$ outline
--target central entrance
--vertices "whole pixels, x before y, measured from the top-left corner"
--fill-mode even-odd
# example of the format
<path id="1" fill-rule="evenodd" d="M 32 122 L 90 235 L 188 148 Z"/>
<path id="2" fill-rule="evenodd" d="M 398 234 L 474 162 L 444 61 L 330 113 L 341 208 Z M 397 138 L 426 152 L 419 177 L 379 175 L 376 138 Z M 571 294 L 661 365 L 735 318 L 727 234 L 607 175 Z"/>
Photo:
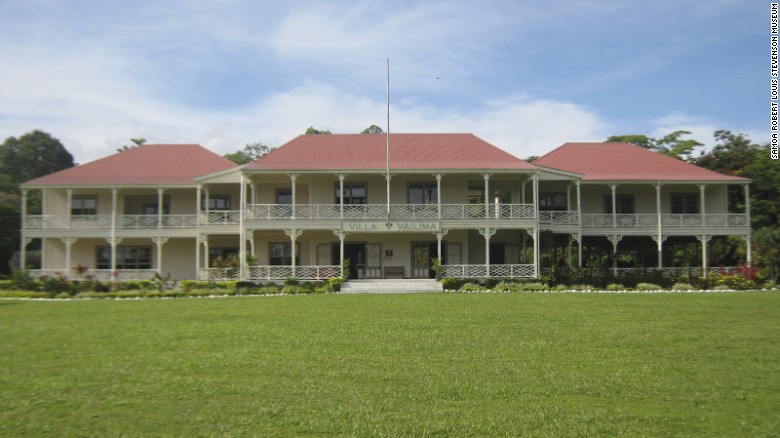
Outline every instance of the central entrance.
<path id="1" fill-rule="evenodd" d="M 349 261 L 349 279 L 372 278 L 381 278 L 381 245 L 377 243 L 344 243 L 344 259 Z M 332 264 L 339 264 L 340 249 L 338 242 L 331 245 L 332 251 Z"/>
<path id="2" fill-rule="evenodd" d="M 438 243 L 435 241 L 428 241 L 424 242 L 412 242 L 411 247 L 412 278 L 435 278 L 435 271 L 432 270 L 434 258 L 439 258 L 438 249 Z M 442 250 L 446 255 L 446 242 L 442 242 Z M 441 264 L 444 265 L 445 263 L 442 259 Z"/>

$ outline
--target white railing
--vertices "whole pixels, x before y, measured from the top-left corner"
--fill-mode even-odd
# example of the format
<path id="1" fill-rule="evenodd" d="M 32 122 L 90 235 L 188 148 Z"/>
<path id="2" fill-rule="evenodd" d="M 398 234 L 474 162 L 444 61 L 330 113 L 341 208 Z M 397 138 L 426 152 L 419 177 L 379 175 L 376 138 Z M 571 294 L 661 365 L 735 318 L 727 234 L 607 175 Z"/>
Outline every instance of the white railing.
<path id="1" fill-rule="evenodd" d="M 715 227 L 745 227 L 749 226 L 747 214 L 661 214 L 661 226 L 667 228 L 692 228 Z M 615 215 L 609 214 L 582 214 L 582 228 L 649 228 L 658 226 L 658 214 L 619 214 Z M 540 212 L 540 221 L 542 221 L 542 215 L 546 212 Z"/>
<path id="2" fill-rule="evenodd" d="M 663 272 L 663 274 L 670 276 L 678 276 L 682 274 L 689 274 L 695 277 L 699 276 L 702 270 L 702 267 L 664 267 L 660 268 L 654 267 L 646 267 L 644 268 L 620 268 L 612 269 L 618 274 L 629 274 L 633 272 L 641 272 L 659 270 Z M 707 270 L 708 274 L 719 274 L 732 275 L 737 273 L 737 267 L 708 267 Z"/>
<path id="3" fill-rule="evenodd" d="M 497 220 L 535 219 L 535 210 L 533 204 L 489 204 L 486 211 L 485 204 L 442 204 L 440 214 L 438 205 L 428 204 L 392 204 L 390 208 L 390 218 L 397 220 L 421 220 L 442 218 L 448 220 L 478 219 Z M 341 206 L 332 204 L 310 204 L 296 205 L 294 209 L 289 205 L 263 204 L 255 204 L 247 206 L 247 220 L 300 220 L 304 219 L 321 220 L 341 219 L 342 215 Z M 382 220 L 387 219 L 387 204 L 368 204 L 352 205 L 343 205 L 343 218 L 349 220 Z"/>
<path id="4" fill-rule="evenodd" d="M 155 215 L 122 215 L 117 217 L 117 227 L 120 229 L 150 229 L 159 228 L 168 229 L 191 228 L 195 228 L 197 224 L 197 217 L 194 215 L 165 215 L 161 216 Z"/>
<path id="5" fill-rule="evenodd" d="M 578 212 L 574 211 L 539 211 L 539 221 L 541 224 L 562 225 L 579 225 L 579 217 Z"/>
<path id="6" fill-rule="evenodd" d="M 296 266 L 293 270 L 293 266 L 248 266 L 247 280 L 252 281 L 277 281 L 292 278 L 299 280 L 326 280 L 330 278 L 341 277 L 342 275 L 341 267 L 337 265 L 328 265 Z"/>
<path id="7" fill-rule="evenodd" d="M 198 280 L 205 281 L 236 281 L 240 280 L 240 273 L 239 269 L 231 268 L 200 268 L 198 275 Z"/>
<path id="8" fill-rule="evenodd" d="M 26 216 L 25 226 L 29 229 L 62 229 L 73 228 L 78 229 L 111 228 L 112 218 L 110 215 L 76 215 L 68 217 L 67 215 L 58 216 L 52 215 L 40 215 L 38 216 Z"/>
<path id="9" fill-rule="evenodd" d="M 443 277 L 448 278 L 485 278 L 489 277 L 494 278 L 534 278 L 534 264 L 491 264 L 489 267 L 483 264 L 479 265 L 443 265 Z"/>
<path id="10" fill-rule="evenodd" d="M 224 210 L 217 210 L 215 211 L 201 212 L 201 224 L 206 225 L 236 225 L 240 223 L 240 211 Z"/>
<path id="11" fill-rule="evenodd" d="M 40 270 L 29 270 L 28 273 L 32 278 L 51 277 L 61 276 L 73 280 L 82 280 L 91 279 L 103 282 L 110 282 L 115 281 L 119 282 L 126 281 L 137 281 L 152 280 L 155 274 L 159 271 L 155 269 L 124 269 L 113 271 L 109 269 L 89 269 L 77 275 L 73 272 L 68 273 L 66 269 L 42 269 Z"/>
<path id="12" fill-rule="evenodd" d="M 37 215 L 25 217 L 25 229 L 110 229 L 112 224 L 112 215 L 87 215 L 67 216 Z M 163 215 L 161 223 L 159 215 L 117 215 L 116 229 L 149 229 L 162 228 L 166 229 L 195 228 L 197 224 L 197 217 L 193 215 Z"/>

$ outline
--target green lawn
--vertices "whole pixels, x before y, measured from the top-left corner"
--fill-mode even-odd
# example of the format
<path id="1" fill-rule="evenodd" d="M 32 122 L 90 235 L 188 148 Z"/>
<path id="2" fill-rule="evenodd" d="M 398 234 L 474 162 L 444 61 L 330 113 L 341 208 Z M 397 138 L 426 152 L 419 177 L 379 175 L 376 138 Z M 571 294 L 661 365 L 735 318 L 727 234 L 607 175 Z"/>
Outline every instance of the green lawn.
<path id="1" fill-rule="evenodd" d="M 0 301 L 0 436 L 84 436 L 107 435 L 146 436 L 518 436 L 780 436 L 780 292 L 751 292 L 707 294 L 512 294 L 334 295 L 123 301 Z"/>

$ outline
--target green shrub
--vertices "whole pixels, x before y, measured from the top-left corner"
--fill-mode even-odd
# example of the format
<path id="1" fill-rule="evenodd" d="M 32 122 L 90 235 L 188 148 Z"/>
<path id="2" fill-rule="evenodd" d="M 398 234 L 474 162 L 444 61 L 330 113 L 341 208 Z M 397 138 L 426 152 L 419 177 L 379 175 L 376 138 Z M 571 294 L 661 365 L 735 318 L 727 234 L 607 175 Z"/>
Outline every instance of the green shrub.
<path id="1" fill-rule="evenodd" d="M 487 289 L 485 287 L 479 284 L 473 283 L 466 283 L 461 286 L 459 290 L 465 292 L 479 292 L 484 291 Z"/>
<path id="2" fill-rule="evenodd" d="M 672 286 L 672 290 L 679 291 L 683 291 L 694 290 L 695 288 L 691 284 L 685 283 L 676 283 Z"/>
<path id="3" fill-rule="evenodd" d="M 713 290 L 718 291 L 725 291 L 732 290 L 729 286 L 723 285 L 718 285 L 713 287 Z"/>
<path id="4" fill-rule="evenodd" d="M 640 283 L 636 285 L 636 289 L 642 291 L 658 290 L 662 289 L 662 287 L 656 284 L 650 283 Z"/>
<path id="5" fill-rule="evenodd" d="M 549 289 L 548 284 L 537 282 L 524 282 L 520 283 L 511 281 L 505 281 L 500 283 L 495 286 L 494 290 L 505 291 L 517 292 L 530 291 L 545 291 Z"/>
<path id="6" fill-rule="evenodd" d="M 143 280 L 141 281 L 125 281 L 119 283 L 119 290 L 137 290 L 150 289 L 152 285 L 152 281 Z"/>
<path id="7" fill-rule="evenodd" d="M 79 299 L 100 299 L 105 298 L 105 294 L 103 293 L 96 292 L 92 291 L 84 291 L 77 293 L 74 298 Z"/>
<path id="8" fill-rule="evenodd" d="M 14 285 L 17 290 L 28 291 L 38 291 L 38 285 L 36 281 L 30 277 L 29 272 L 23 269 L 19 270 L 13 271 L 12 276 L 12 281 Z"/>
<path id="9" fill-rule="evenodd" d="M 6 291 L 0 290 L 0 298 L 49 298 L 50 294 L 44 292 L 28 291 Z"/>
<path id="10" fill-rule="evenodd" d="M 280 291 L 279 287 L 274 284 L 270 284 L 272 285 L 266 285 L 262 287 L 257 290 L 258 294 L 267 295 L 276 295 L 280 293 Z"/>
<path id="11" fill-rule="evenodd" d="M 0 290 L 12 290 L 16 289 L 15 285 L 13 280 L 0 280 Z"/>
<path id="12" fill-rule="evenodd" d="M 112 294 L 117 298 L 127 299 L 130 298 L 139 298 L 144 296 L 145 294 L 141 291 L 134 290 L 130 291 L 117 291 Z"/>
<path id="13" fill-rule="evenodd" d="M 284 286 L 296 286 L 300 283 L 299 282 L 297 279 L 293 278 L 289 278 L 284 281 Z"/>
<path id="14" fill-rule="evenodd" d="M 193 290 L 190 290 L 186 291 L 182 290 L 183 293 L 184 291 L 185 296 L 199 297 L 208 296 L 211 294 L 209 290 L 203 289 L 197 289 Z"/>
<path id="15" fill-rule="evenodd" d="M 59 299 L 67 299 L 71 298 L 71 296 L 69 292 L 60 292 L 53 296 L 55 297 L 52 298 Z"/>
<path id="16" fill-rule="evenodd" d="M 611 283 L 607 285 L 606 290 L 611 291 L 617 291 L 624 290 L 627 288 L 621 284 L 613 283 Z"/>
<path id="17" fill-rule="evenodd" d="M 748 279 L 741 275 L 721 275 L 717 276 L 714 281 L 715 285 L 722 285 L 734 290 L 743 290 L 756 289 L 757 285 L 756 285 L 755 281 Z"/>
<path id="18" fill-rule="evenodd" d="M 594 286 L 592 286 L 588 284 L 575 284 L 571 286 L 570 285 L 570 290 L 579 291 L 590 291 L 594 290 Z"/>
<path id="19" fill-rule="evenodd" d="M 328 281 L 328 286 L 331 291 L 335 292 L 339 292 L 345 280 L 342 278 L 330 278 Z"/>
<path id="20" fill-rule="evenodd" d="M 157 292 L 156 293 L 156 294 L 160 294 L 160 296 L 170 298 L 178 298 L 183 297 L 187 294 L 186 293 L 182 291 L 172 290 L 167 290 L 169 291 Z M 153 292 L 148 295 L 155 294 L 155 292 L 154 292 Z"/>
<path id="21" fill-rule="evenodd" d="M 188 292 L 193 291 L 191 290 L 199 289 L 199 287 L 198 287 L 201 282 L 194 280 L 183 280 L 180 282 L 180 286 L 183 291 Z"/>
<path id="22" fill-rule="evenodd" d="M 459 279 L 447 278 L 442 278 L 441 283 L 444 290 L 459 290 L 466 280 Z"/>

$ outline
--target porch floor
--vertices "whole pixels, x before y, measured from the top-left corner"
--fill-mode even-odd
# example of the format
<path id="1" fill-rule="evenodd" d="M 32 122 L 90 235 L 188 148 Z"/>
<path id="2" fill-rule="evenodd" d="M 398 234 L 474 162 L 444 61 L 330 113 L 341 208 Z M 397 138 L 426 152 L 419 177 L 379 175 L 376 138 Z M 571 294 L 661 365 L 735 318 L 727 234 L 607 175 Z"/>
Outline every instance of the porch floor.
<path id="1" fill-rule="evenodd" d="M 441 283 L 431 279 L 366 279 L 362 280 L 351 280 L 346 282 L 342 285 L 340 294 L 358 294 L 362 293 L 369 294 L 417 293 L 423 293 L 442 292 L 443 290 Z"/>

